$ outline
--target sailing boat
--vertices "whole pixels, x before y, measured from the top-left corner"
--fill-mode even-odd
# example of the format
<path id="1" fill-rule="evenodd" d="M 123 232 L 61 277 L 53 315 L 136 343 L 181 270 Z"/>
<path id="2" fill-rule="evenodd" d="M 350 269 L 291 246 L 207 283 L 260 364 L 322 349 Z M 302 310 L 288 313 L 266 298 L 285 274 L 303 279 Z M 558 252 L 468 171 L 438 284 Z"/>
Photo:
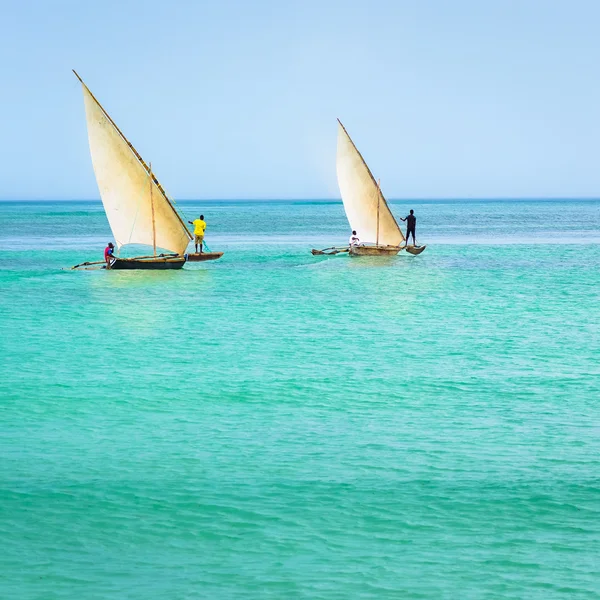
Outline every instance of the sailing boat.
<path id="1" fill-rule="evenodd" d="M 338 120 L 338 129 L 336 167 L 338 182 L 346 215 L 351 229 L 356 231 L 361 241 L 360 245 L 343 248 L 330 248 L 323 250 L 313 250 L 312 254 L 335 254 L 348 251 L 351 256 L 394 256 L 404 249 L 412 254 L 420 254 L 426 247 L 407 246 L 404 236 L 389 207 L 381 191 L 379 184 L 374 178 L 369 168 L 339 119 Z"/>
<path id="2" fill-rule="evenodd" d="M 110 269 L 180 269 L 186 261 L 184 253 L 192 237 L 177 210 L 152 171 L 91 92 L 77 73 L 73 71 L 82 85 L 91 157 L 102 202 L 118 249 L 129 244 L 139 244 L 152 247 L 153 254 L 128 258 L 115 257 Z M 73 268 L 86 267 L 104 262 L 99 261 L 94 263 L 84 263 Z M 168 252 L 157 255 L 157 248 Z"/>

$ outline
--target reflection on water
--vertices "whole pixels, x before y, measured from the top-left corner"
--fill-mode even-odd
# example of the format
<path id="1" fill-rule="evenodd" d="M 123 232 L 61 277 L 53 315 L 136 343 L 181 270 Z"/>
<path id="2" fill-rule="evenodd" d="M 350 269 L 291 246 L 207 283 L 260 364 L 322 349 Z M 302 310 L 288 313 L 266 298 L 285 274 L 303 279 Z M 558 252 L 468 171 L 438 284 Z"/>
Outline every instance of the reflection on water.
<path id="1" fill-rule="evenodd" d="M 133 332 L 137 335 L 144 334 L 158 334 L 162 328 L 169 327 L 170 319 L 185 310 L 186 304 L 197 305 L 197 298 L 211 289 L 214 284 L 214 275 L 209 269 L 190 269 L 157 271 L 147 270 L 122 270 L 110 271 L 104 270 L 94 272 L 89 291 L 92 296 L 92 302 L 103 305 L 103 316 L 112 320 L 115 327 L 125 332 Z"/>
<path id="2" fill-rule="evenodd" d="M 104 277 L 95 279 L 94 285 L 99 285 L 106 288 L 143 288 L 147 287 L 154 288 L 157 286 L 170 285 L 172 281 L 176 280 L 178 275 L 177 270 L 108 270 L 103 270 Z"/>
<path id="3" fill-rule="evenodd" d="M 396 266 L 398 262 L 402 257 L 398 255 L 396 256 L 348 256 L 349 264 L 347 265 L 351 268 L 372 268 L 391 267 Z"/>

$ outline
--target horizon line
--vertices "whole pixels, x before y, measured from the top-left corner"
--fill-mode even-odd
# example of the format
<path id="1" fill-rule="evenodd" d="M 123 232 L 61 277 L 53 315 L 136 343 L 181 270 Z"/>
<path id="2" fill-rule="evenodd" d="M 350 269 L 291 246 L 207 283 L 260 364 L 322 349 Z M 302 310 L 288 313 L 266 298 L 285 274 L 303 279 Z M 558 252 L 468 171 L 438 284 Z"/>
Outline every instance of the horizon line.
<path id="1" fill-rule="evenodd" d="M 455 202 L 459 201 L 468 202 L 493 201 L 599 201 L 600 196 L 483 196 L 479 197 L 441 196 L 439 197 L 403 197 L 387 198 L 387 202 L 431 202 L 450 201 Z M 274 197 L 256 197 L 254 198 L 184 198 L 173 200 L 176 204 L 180 202 L 323 202 L 342 203 L 342 198 L 312 197 L 314 198 L 298 197 L 278 198 Z M 19 199 L 11 198 L 0 198 L 0 202 L 10 202 L 14 203 L 25 202 L 102 202 L 100 197 L 94 198 L 23 198 Z"/>

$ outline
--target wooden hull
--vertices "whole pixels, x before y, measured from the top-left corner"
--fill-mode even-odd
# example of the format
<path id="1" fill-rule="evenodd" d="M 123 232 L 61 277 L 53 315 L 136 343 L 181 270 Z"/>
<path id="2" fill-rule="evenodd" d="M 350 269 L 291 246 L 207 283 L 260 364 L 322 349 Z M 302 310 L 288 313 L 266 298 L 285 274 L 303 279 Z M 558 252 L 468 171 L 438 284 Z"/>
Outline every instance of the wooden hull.
<path id="1" fill-rule="evenodd" d="M 212 260 L 217 260 L 223 256 L 223 252 L 204 252 L 200 253 L 193 253 L 187 254 L 187 260 L 190 262 L 194 262 Z"/>
<path id="2" fill-rule="evenodd" d="M 352 246 L 349 252 L 350 256 L 392 256 L 397 255 L 401 248 L 396 246 Z"/>
<path id="3" fill-rule="evenodd" d="M 409 253 L 413 255 L 417 255 L 424 251 L 426 247 L 426 245 L 420 246 L 411 246 L 413 245 L 405 247 L 407 248 L 404 249 Z"/>
<path id="4" fill-rule="evenodd" d="M 186 261 L 185 257 L 181 256 L 172 255 L 168 256 L 125 258 L 116 258 L 111 266 L 111 270 L 166 270 L 181 269 Z"/>

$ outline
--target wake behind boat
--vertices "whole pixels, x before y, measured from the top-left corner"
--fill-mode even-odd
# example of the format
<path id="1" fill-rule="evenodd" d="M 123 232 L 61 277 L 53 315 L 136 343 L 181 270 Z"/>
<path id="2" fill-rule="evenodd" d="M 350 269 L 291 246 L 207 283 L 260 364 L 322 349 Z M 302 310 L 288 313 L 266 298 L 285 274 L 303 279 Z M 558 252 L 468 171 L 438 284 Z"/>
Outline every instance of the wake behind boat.
<path id="1" fill-rule="evenodd" d="M 346 215 L 352 230 L 357 232 L 361 242 L 344 248 L 330 248 L 323 250 L 312 250 L 313 255 L 347 253 L 351 256 L 394 256 L 404 249 L 411 254 L 420 254 L 427 246 L 407 246 L 404 236 L 368 166 L 339 119 L 338 128 L 336 166 L 338 183 Z"/>
<path id="2" fill-rule="evenodd" d="M 73 71 L 82 84 L 91 157 L 102 202 L 118 249 L 130 244 L 152 246 L 153 254 L 129 258 L 115 257 L 110 264 L 110 269 L 180 269 L 186 261 L 184 253 L 192 237 L 177 210 L 153 172 L 96 99 L 77 73 Z M 87 268 L 104 263 L 104 260 L 78 265 L 72 268 Z M 157 247 L 168 252 L 157 255 Z"/>

